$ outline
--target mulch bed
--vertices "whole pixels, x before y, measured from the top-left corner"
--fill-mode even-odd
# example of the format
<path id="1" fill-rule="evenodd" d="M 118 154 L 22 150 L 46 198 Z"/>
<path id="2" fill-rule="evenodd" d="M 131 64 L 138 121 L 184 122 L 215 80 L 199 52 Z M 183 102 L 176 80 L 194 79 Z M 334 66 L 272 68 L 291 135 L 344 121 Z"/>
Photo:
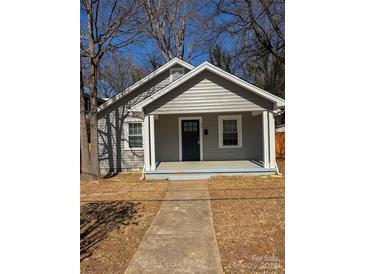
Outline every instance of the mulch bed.
<path id="1" fill-rule="evenodd" d="M 92 182 L 80 182 L 81 195 L 80 212 L 80 269 L 81 273 L 124 273 L 138 246 L 158 211 L 162 200 L 167 190 L 168 182 L 164 181 L 139 181 L 140 175 L 131 173 L 118 175 L 109 179 Z"/>
<path id="2" fill-rule="evenodd" d="M 225 273 L 283 273 L 285 260 L 284 255 L 284 231 L 285 227 L 284 218 L 284 176 L 259 176 L 253 177 L 217 177 L 212 179 L 209 183 L 209 191 L 211 202 L 215 230 L 223 267 Z M 285 166 L 283 160 L 278 160 L 279 168 L 281 173 L 285 175 Z"/>

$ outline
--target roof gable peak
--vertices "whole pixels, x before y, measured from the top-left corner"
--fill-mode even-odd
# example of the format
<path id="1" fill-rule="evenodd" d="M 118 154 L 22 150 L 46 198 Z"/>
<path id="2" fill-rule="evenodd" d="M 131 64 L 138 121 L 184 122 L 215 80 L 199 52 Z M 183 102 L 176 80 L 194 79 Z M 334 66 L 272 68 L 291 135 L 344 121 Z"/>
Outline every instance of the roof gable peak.
<path id="1" fill-rule="evenodd" d="M 263 97 L 272 102 L 278 107 L 284 107 L 285 101 L 281 98 L 274 95 L 247 82 L 233 74 L 229 73 L 207 61 L 205 61 L 180 78 L 169 85 L 162 89 L 152 96 L 149 97 L 132 107 L 132 111 L 143 111 L 144 107 L 153 101 L 157 99 L 178 86 L 206 70 L 216 74 L 221 77 L 234 83 L 258 95 Z"/>
<path id="2" fill-rule="evenodd" d="M 98 112 L 99 112 L 114 104 L 114 103 L 118 101 L 125 96 L 150 81 L 170 68 L 175 65 L 178 64 L 192 71 L 195 67 L 192 65 L 177 57 L 175 57 L 169 61 L 146 76 L 140 80 L 130 86 L 121 92 L 114 96 L 98 107 Z"/>

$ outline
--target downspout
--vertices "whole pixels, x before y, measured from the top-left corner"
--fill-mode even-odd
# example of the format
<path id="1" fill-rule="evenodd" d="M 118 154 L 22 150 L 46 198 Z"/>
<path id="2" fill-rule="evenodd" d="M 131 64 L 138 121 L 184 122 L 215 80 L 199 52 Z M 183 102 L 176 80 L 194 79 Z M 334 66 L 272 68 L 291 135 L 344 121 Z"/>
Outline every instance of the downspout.
<path id="1" fill-rule="evenodd" d="M 140 180 L 144 180 L 145 178 L 145 165 L 144 163 L 142 170 L 142 172 Z M 145 140 L 143 140 L 143 147 L 145 153 Z M 144 112 L 142 112 L 143 116 L 144 118 Z M 143 133 L 143 138 L 145 138 L 144 134 Z M 146 157 L 145 154 L 144 157 Z M 144 127 L 143 130 L 144 132 Z"/>
<path id="2" fill-rule="evenodd" d="M 276 160 L 275 158 L 275 163 L 276 171 L 277 175 L 282 176 L 282 175 L 279 170 Z"/>
<path id="3" fill-rule="evenodd" d="M 145 172 L 144 174 L 145 169 L 145 165 L 144 164 L 142 171 L 142 175 L 140 179 L 140 180 L 144 180 L 145 178 Z"/>

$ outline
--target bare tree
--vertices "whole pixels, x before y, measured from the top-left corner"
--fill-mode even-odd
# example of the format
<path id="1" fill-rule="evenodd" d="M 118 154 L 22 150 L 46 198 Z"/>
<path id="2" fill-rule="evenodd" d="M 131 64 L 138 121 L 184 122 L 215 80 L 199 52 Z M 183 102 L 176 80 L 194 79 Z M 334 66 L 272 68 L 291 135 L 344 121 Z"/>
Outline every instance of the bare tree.
<path id="1" fill-rule="evenodd" d="M 130 85 L 147 75 L 147 71 L 137 64 L 129 57 L 125 57 L 119 52 L 115 52 L 105 55 L 99 69 L 100 80 L 99 81 L 99 94 L 103 96 L 108 98 L 114 96 L 114 95 L 124 91 Z"/>
<path id="2" fill-rule="evenodd" d="M 156 70 L 163 65 L 163 61 L 161 56 L 161 59 L 160 56 L 155 54 L 151 54 L 147 57 L 148 63 L 151 66 L 152 70 Z"/>
<path id="3" fill-rule="evenodd" d="M 258 49 L 262 52 L 272 54 L 280 63 L 285 63 L 285 54 L 284 56 L 285 40 L 284 29 L 285 19 L 284 0 L 230 0 L 226 1 L 220 0 L 215 3 L 216 9 L 216 15 L 225 14 L 229 19 L 225 20 L 221 26 L 220 31 L 226 31 L 233 35 L 239 35 L 241 39 L 241 49 L 245 49 L 246 53 L 258 51 Z"/>
<path id="4" fill-rule="evenodd" d="M 222 49 L 220 45 L 216 44 L 214 48 L 210 51 L 209 56 L 209 61 L 216 66 L 221 68 L 226 71 L 230 73 L 233 73 L 232 68 L 232 59 L 230 55 Z"/>
<path id="5" fill-rule="evenodd" d="M 205 1 L 179 0 L 136 0 L 141 10 L 141 14 L 139 18 L 139 25 L 144 32 L 155 41 L 165 61 L 168 61 L 175 57 L 178 57 L 182 59 L 190 60 L 194 51 L 202 38 L 197 36 L 196 34 L 199 29 L 196 26 L 199 16 L 199 12 L 203 9 Z M 189 36 L 189 40 L 188 42 L 187 36 Z"/>
<path id="6" fill-rule="evenodd" d="M 84 79 L 82 62 L 81 62 L 80 63 L 80 144 L 81 174 L 81 178 L 84 180 L 90 180 L 92 179 L 91 170 L 91 161 L 90 154 L 88 146 L 88 140 L 87 123 L 85 105 L 84 87 L 85 87 L 84 83 Z"/>
<path id="7" fill-rule="evenodd" d="M 138 33 L 134 23 L 136 10 L 136 6 L 133 1 L 121 0 L 81 0 L 81 53 L 85 55 L 89 64 L 88 79 L 88 91 L 90 94 L 91 102 L 89 122 L 90 130 L 90 138 L 91 146 L 90 151 L 91 173 L 92 180 L 100 177 L 100 171 L 98 149 L 97 109 L 98 74 L 100 63 L 105 53 L 113 51 L 126 46 L 133 42 Z"/>
<path id="8" fill-rule="evenodd" d="M 186 30 L 187 17 L 186 13 L 187 8 L 186 1 L 175 0 L 171 1 L 167 0 L 162 0 L 158 1 L 152 0 L 137 0 L 138 3 L 142 10 L 144 17 L 141 18 L 140 25 L 156 42 L 165 60 L 168 61 L 176 56 L 176 57 L 183 58 L 184 54 L 185 28 Z"/>
<path id="9" fill-rule="evenodd" d="M 284 0 L 216 0 L 214 2 L 216 11 L 212 16 L 215 22 L 213 31 L 219 35 L 227 35 L 232 42 L 233 39 L 232 55 L 234 62 L 235 71 L 242 77 L 256 85 L 282 97 L 286 96 L 284 90 L 285 68 L 285 4 Z M 221 19 L 223 15 L 224 20 Z"/>
<path id="10" fill-rule="evenodd" d="M 109 98 L 116 94 L 121 92 L 132 83 L 131 76 L 130 68 L 132 67 L 132 63 L 130 59 L 124 57 L 118 52 L 114 52 L 114 53 L 106 55 L 100 65 L 99 70 L 99 94 L 103 97 Z"/>

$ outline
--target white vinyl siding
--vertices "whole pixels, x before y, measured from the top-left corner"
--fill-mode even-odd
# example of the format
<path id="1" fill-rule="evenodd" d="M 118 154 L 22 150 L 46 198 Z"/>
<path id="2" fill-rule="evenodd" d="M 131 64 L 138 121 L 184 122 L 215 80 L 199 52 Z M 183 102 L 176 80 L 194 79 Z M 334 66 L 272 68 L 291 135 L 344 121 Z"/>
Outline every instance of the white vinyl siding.
<path id="1" fill-rule="evenodd" d="M 241 148 L 242 146 L 242 120 L 241 115 L 222 115 L 218 116 L 218 127 L 219 148 Z"/>

